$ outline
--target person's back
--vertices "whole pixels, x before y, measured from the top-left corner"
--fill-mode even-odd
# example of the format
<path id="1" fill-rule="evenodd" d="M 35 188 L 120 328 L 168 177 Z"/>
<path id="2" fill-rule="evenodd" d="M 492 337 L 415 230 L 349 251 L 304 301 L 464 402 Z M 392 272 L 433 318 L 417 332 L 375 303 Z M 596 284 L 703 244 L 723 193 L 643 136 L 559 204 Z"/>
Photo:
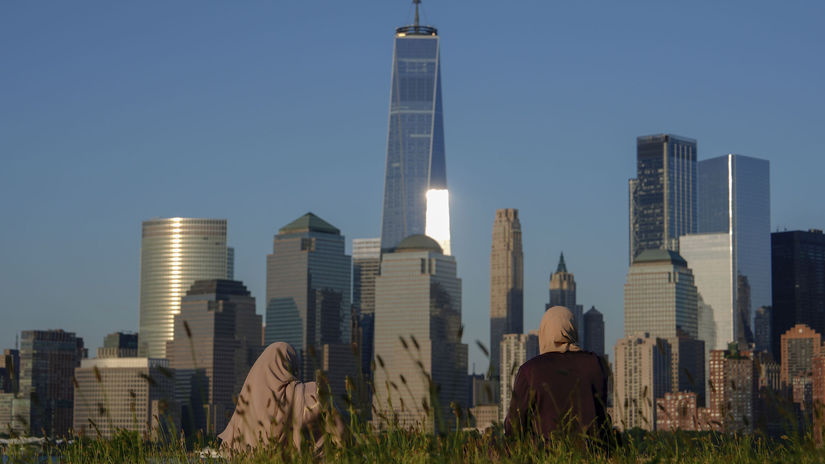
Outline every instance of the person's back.
<path id="1" fill-rule="evenodd" d="M 523 364 L 519 369 L 514 382 L 510 405 L 505 423 L 505 433 L 538 433 L 546 437 L 556 431 L 601 435 L 610 426 L 606 412 L 607 390 L 607 376 L 601 359 L 593 353 L 581 351 L 576 342 L 572 314 L 567 308 L 553 307 L 548 310 L 542 320 L 539 336 L 541 354 Z"/>

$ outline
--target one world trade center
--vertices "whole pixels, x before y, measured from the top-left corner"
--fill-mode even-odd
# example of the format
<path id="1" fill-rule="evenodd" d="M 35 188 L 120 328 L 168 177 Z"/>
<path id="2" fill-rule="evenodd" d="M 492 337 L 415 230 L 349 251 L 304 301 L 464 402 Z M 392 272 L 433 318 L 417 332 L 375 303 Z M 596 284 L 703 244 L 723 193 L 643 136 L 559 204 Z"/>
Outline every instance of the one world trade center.
<path id="1" fill-rule="evenodd" d="M 436 27 L 418 25 L 418 0 L 414 0 L 416 11 L 415 24 L 396 28 L 392 71 L 390 107 L 381 235 L 381 250 L 391 250 L 405 237 L 416 234 L 428 234 L 441 245 L 445 254 L 450 254 L 449 196 L 447 191 L 440 70 L 440 47 Z"/>

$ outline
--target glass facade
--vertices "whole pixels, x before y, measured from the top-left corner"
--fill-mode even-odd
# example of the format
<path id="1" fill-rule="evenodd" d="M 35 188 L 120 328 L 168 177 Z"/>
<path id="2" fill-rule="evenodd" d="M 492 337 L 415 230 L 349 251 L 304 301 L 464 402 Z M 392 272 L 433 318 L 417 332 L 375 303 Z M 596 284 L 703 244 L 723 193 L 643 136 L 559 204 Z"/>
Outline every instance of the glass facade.
<path id="1" fill-rule="evenodd" d="M 398 28 L 395 37 L 392 71 L 387 151 L 381 237 L 381 249 L 392 249 L 404 238 L 410 235 L 426 233 L 427 191 L 432 190 L 447 190 L 440 70 L 439 39 L 435 28 L 417 25 Z"/>
<path id="2" fill-rule="evenodd" d="M 454 402 L 464 409 L 468 406 L 467 345 L 461 342 L 461 281 L 456 274 L 456 261 L 452 256 L 444 256 L 434 240 L 424 237 L 433 246 L 402 248 L 411 237 L 402 243 L 397 251 L 383 255 L 380 274 L 376 281 L 375 335 L 374 344 L 377 370 L 374 374 L 374 417 L 398 417 L 401 427 L 419 427 L 432 432 L 441 422 L 452 428 L 455 424 L 449 403 Z M 430 387 L 430 379 L 437 388 L 438 405 L 433 404 Z M 439 417 L 433 421 L 433 412 Z"/>
<path id="3" fill-rule="evenodd" d="M 642 250 L 661 248 L 678 251 L 678 239 L 680 235 L 696 232 L 697 222 L 697 182 L 696 171 L 697 145 L 695 140 L 668 134 L 637 137 L 637 178 L 629 180 L 630 212 L 629 246 L 631 263 Z"/>
<path id="4" fill-rule="evenodd" d="M 155 358 L 166 358 L 166 342 L 172 340 L 174 332 L 174 316 L 180 312 L 181 299 L 195 280 L 232 278 L 233 272 L 234 253 L 227 246 L 227 220 L 221 219 L 174 218 L 144 220 L 142 227 L 140 282 L 140 298 L 139 339 L 141 356 Z"/>
<path id="5" fill-rule="evenodd" d="M 732 332 L 718 332 L 718 338 L 712 349 L 725 349 L 728 341 L 753 341 L 753 331 L 752 316 L 755 308 L 771 305 L 770 258 L 770 186 L 768 161 L 740 155 L 729 154 L 699 162 L 697 167 L 698 183 L 698 233 L 725 234 L 729 235 L 725 249 L 716 251 L 725 255 L 717 258 L 719 267 L 725 261 L 724 267 L 731 275 L 725 279 L 731 282 L 731 297 L 727 306 L 716 306 L 716 310 L 720 310 L 733 320 L 726 324 L 732 328 Z M 696 274 L 692 259 L 682 253 Z M 707 293 L 701 285 L 697 285 L 701 294 Z"/>
<path id="6" fill-rule="evenodd" d="M 345 239 L 338 229 L 311 213 L 307 214 L 281 228 L 274 238 L 273 253 L 267 256 L 267 279 L 265 345 L 281 341 L 292 345 L 302 360 L 301 376 L 305 380 L 314 380 L 314 371 L 321 366 L 321 349 L 324 344 L 348 344 L 351 340 L 352 317 L 350 304 L 351 260 L 345 253 Z"/>

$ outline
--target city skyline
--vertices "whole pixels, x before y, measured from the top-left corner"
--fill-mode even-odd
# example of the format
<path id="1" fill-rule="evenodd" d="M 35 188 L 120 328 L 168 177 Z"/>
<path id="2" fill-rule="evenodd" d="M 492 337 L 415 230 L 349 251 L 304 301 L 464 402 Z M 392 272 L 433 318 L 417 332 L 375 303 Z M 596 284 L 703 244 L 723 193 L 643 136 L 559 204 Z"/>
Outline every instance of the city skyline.
<path id="1" fill-rule="evenodd" d="M 0 334 L 5 347 L 13 347 L 15 334 L 48 325 L 72 331 L 94 344 L 115 330 L 137 330 L 140 221 L 157 216 L 220 217 L 230 220 L 228 238 L 237 251 L 236 278 L 247 283 L 263 315 L 264 265 L 274 229 L 309 209 L 337 224 L 347 237 L 374 237 L 380 230 L 381 175 L 385 153 L 391 28 L 409 23 L 406 1 L 360 8 L 331 5 L 323 14 L 295 4 L 279 11 L 204 6 L 193 19 L 187 6 L 173 6 L 162 12 L 130 6 L 99 8 L 92 13 L 54 5 L 47 12 L 33 5 L 14 5 L 6 18 L 16 18 L 0 34 L 17 48 L 0 51 L 14 72 L 0 78 L 8 95 L 1 149 L 11 166 L 0 175 L 4 212 L 17 219 L 1 231 L 3 261 L 11 263 L 0 275 L 10 314 Z M 770 8 L 758 3 L 744 12 L 726 5 L 652 8 L 606 6 L 594 14 L 581 6 L 474 9 L 424 3 L 424 23 L 436 25 L 444 39 L 446 132 L 450 149 L 453 251 L 464 283 L 465 341 L 471 346 L 471 364 L 486 365 L 473 340 L 486 340 L 488 240 L 489 217 L 497 207 L 517 206 L 525 217 L 525 329 L 536 328 L 546 300 L 546 280 L 562 248 L 575 263 L 581 301 L 599 308 L 605 315 L 606 347 L 611 347 L 622 331 L 622 286 L 626 274 L 627 238 L 603 232 L 626 227 L 626 179 L 632 176 L 635 136 L 671 131 L 697 138 L 699 161 L 728 153 L 747 153 L 771 161 L 773 230 L 823 228 L 821 206 L 798 198 L 821 198 L 819 147 L 807 136 L 823 125 L 822 63 L 809 60 L 824 35 L 812 22 L 823 6 Z M 707 37 L 668 37 L 664 23 L 637 33 L 634 25 L 651 23 L 663 10 L 715 33 Z M 696 65 L 643 78 L 632 68 L 668 49 Z M 357 25 L 349 42 L 331 51 L 310 32 L 340 24 L 343 19 Z M 519 33 L 486 36 L 472 33 L 478 21 L 487 19 Z M 330 81 L 316 66 L 358 67 L 359 73 Z M 642 100 L 653 91 L 671 91 L 669 102 L 680 111 L 664 114 L 660 102 Z M 300 38 L 300 54 L 276 47 L 280 33 Z M 561 190 L 574 193 L 551 210 L 545 198 Z M 281 16 L 295 21 L 273 28 L 270 19 Z M 293 194 L 304 184 L 318 187 L 299 198 Z M 759 21 L 769 15 L 773 28 L 766 32 Z M 225 23 L 230 34 L 209 37 Z M 604 77 L 604 64 L 621 66 Z M 479 67 L 491 59 L 503 69 Z M 523 61 L 532 52 L 545 60 Z M 329 103 L 338 94 L 341 108 Z M 260 61 L 275 49 L 275 59 Z M 321 127 L 328 137 L 314 137 Z M 648 40 L 658 31 L 662 41 Z"/>

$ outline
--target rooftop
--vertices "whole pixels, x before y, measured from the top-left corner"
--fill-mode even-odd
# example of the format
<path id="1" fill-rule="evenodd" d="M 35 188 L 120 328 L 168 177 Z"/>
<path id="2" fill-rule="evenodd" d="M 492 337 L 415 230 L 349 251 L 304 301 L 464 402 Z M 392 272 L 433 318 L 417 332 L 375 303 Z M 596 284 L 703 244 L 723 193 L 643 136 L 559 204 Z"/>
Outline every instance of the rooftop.
<path id="1" fill-rule="evenodd" d="M 279 229 L 279 234 L 297 233 L 309 231 L 340 235 L 340 230 L 311 212 L 309 212 Z"/>
<path id="2" fill-rule="evenodd" d="M 432 238 L 423 234 L 417 234 L 409 236 L 401 241 L 397 247 L 392 251 L 397 252 L 433 251 L 443 255 L 443 251 L 440 245 Z"/>
<path id="3" fill-rule="evenodd" d="M 633 264 L 641 263 L 668 262 L 677 265 L 687 266 L 687 262 L 677 252 L 664 249 L 650 249 L 642 251 L 634 260 Z"/>

